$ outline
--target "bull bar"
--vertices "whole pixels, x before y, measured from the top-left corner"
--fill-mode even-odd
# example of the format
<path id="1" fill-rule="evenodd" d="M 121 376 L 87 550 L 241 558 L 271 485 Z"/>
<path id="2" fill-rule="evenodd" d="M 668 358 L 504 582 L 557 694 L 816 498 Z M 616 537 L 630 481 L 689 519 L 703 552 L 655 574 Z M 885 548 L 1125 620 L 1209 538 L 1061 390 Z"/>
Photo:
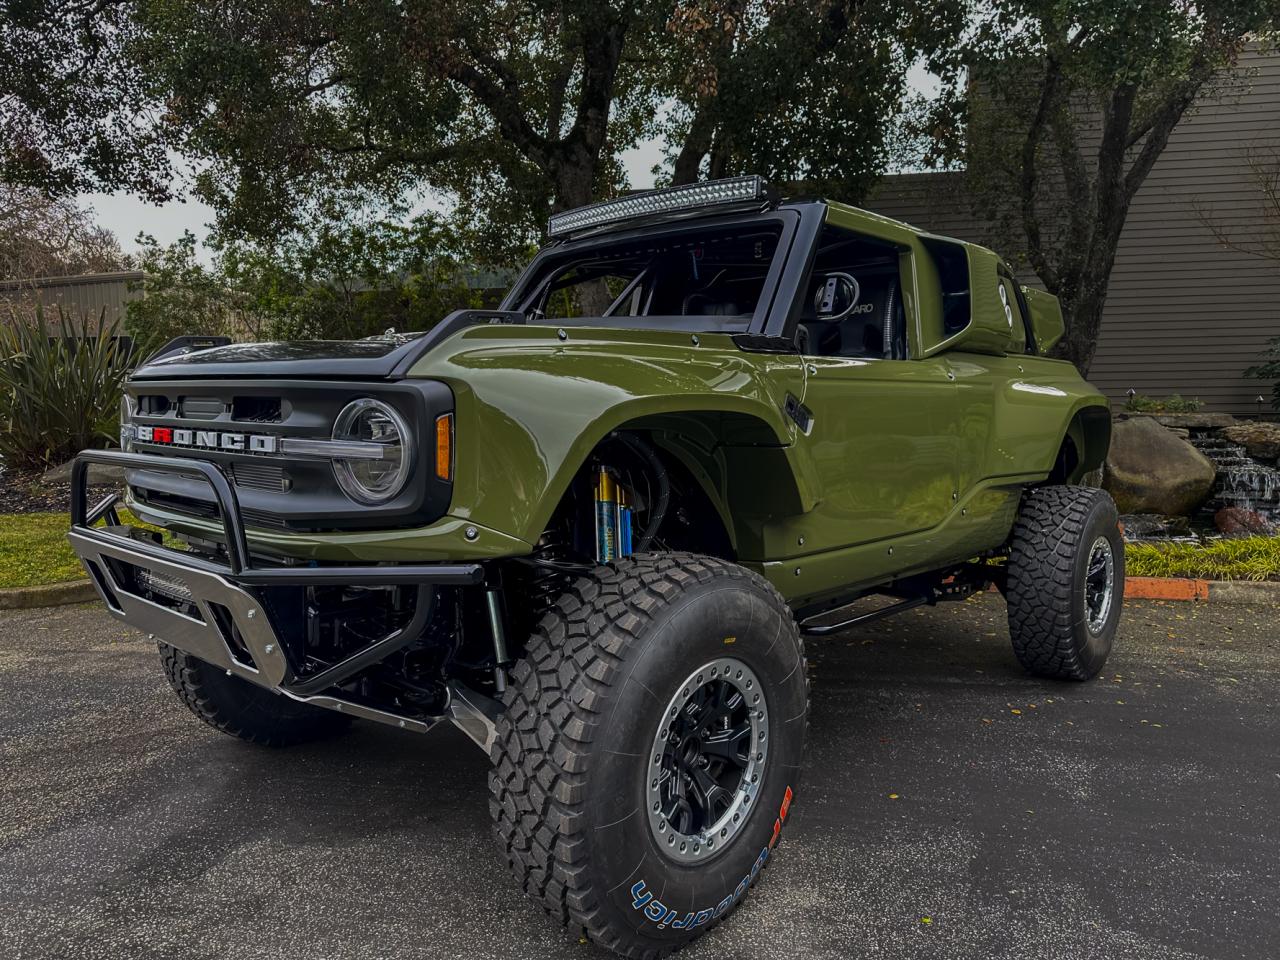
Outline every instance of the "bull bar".
<path id="1" fill-rule="evenodd" d="M 323 566 L 254 566 L 235 489 L 216 464 L 188 458 L 159 456 L 115 450 L 92 450 L 77 455 L 71 471 L 71 527 L 67 536 L 108 611 L 117 619 L 227 672 L 297 701 L 424 733 L 441 720 L 451 720 L 487 751 L 492 743 L 498 703 L 457 683 L 450 683 L 446 712 L 437 717 L 402 716 L 333 694 L 332 687 L 416 641 L 430 618 L 437 586 L 475 586 L 485 583 L 485 570 L 479 563 L 447 563 Z M 259 590 L 268 586 L 402 585 L 419 587 L 411 622 L 339 662 L 303 677 L 274 627 Z M 167 472 L 204 479 L 213 491 L 223 529 L 226 563 L 133 537 L 118 519 L 119 495 L 112 493 L 90 508 L 87 503 L 87 473 L 92 464 Z M 179 586 L 189 595 L 195 616 L 140 595 L 128 579 L 117 574 L 122 564 Z"/>

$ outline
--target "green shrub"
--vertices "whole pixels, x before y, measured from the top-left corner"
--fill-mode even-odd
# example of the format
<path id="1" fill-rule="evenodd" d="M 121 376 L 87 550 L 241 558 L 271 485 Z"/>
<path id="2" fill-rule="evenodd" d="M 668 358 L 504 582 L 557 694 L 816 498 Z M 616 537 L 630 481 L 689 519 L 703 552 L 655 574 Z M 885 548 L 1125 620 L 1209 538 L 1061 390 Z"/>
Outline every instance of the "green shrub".
<path id="1" fill-rule="evenodd" d="M 350 339 L 378 334 L 391 327 L 402 332 L 428 329 L 454 309 L 484 306 L 481 292 L 470 287 L 466 270 L 452 252 L 456 240 L 432 218 L 424 215 L 408 223 L 325 221 L 307 232 L 291 234 L 265 245 L 240 242 L 224 243 L 211 264 L 201 263 L 194 236 L 188 233 L 167 248 L 151 238 L 141 235 L 140 267 L 147 277 L 140 285 L 145 295 L 129 303 L 126 325 L 131 335 L 161 341 L 183 334 L 225 334 L 237 340 Z"/>
<path id="2" fill-rule="evenodd" d="M 59 309 L 57 330 L 49 332 L 42 309 L 37 308 L 33 321 L 13 316 L 0 324 L 0 459 L 10 468 L 33 469 L 63 462 L 83 448 L 105 446 L 118 440 L 118 417 L 123 384 L 131 365 L 127 341 L 118 340 L 119 324 L 101 316 L 96 324 L 88 317 L 72 320 Z"/>
<path id="3" fill-rule="evenodd" d="M 1253 536 L 1244 538 L 1215 540 L 1204 544 L 1187 542 L 1163 543 L 1131 543 L 1126 545 L 1126 573 L 1130 576 L 1159 577 L 1181 577 L 1226 580 L 1251 580 L 1256 581 L 1280 579 L 1280 537 Z"/>
<path id="4" fill-rule="evenodd" d="M 199 262 L 195 236 L 188 231 L 170 246 L 164 247 L 145 234 L 138 237 L 141 250 L 139 266 L 146 276 L 137 287 L 144 295 L 127 303 L 126 331 L 136 340 L 144 340 L 157 347 L 179 335 L 226 335 L 238 340 L 257 339 L 261 323 L 246 293 L 237 289 L 220 271 Z"/>
<path id="5" fill-rule="evenodd" d="M 1199 398 L 1184 398 L 1177 394 L 1162 398 L 1154 398 L 1139 394 L 1135 394 L 1129 398 L 1126 404 L 1126 409 L 1134 412 L 1155 413 L 1195 413 L 1202 407 L 1203 403 Z"/>

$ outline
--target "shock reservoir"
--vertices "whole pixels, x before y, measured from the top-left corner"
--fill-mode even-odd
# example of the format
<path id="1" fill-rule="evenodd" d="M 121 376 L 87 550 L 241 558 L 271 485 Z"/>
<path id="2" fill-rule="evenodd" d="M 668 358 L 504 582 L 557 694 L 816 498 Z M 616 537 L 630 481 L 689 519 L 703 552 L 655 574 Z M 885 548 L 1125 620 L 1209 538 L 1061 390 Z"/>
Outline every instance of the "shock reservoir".
<path id="1" fill-rule="evenodd" d="M 632 508 L 627 490 L 617 479 L 607 466 L 599 466 L 597 471 L 594 489 L 594 498 L 596 529 L 596 560 L 600 563 L 607 563 L 620 557 L 630 556 L 632 552 Z"/>

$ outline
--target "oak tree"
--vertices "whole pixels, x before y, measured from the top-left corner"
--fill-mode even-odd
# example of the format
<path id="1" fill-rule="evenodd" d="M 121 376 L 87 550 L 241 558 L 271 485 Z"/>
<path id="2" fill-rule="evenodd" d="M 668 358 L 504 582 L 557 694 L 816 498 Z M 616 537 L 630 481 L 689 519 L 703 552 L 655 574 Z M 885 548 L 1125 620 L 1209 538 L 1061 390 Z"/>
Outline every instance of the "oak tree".
<path id="1" fill-rule="evenodd" d="M 1030 264 L 1046 288 L 1061 299 L 1068 328 L 1058 352 L 1087 374 L 1097 345 L 1111 273 L 1130 204 L 1164 150 L 1175 128 L 1224 68 L 1234 64 L 1248 41 L 1264 39 L 1276 24 L 1277 0 L 1005 0 L 983 5 L 966 52 L 970 72 L 964 93 L 968 108 L 966 182 L 996 221 L 1004 213 L 1016 228 Z"/>

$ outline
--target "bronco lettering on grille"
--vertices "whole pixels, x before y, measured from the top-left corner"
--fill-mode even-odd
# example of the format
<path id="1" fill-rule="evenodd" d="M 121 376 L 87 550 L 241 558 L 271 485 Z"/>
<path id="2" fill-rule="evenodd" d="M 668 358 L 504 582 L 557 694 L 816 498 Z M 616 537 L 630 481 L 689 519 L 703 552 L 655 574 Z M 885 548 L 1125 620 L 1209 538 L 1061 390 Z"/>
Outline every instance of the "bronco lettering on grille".
<path id="1" fill-rule="evenodd" d="M 178 447 L 272 454 L 278 453 L 279 437 L 269 435 L 213 431 L 137 425 L 135 435 L 136 439 L 141 442 Z"/>

